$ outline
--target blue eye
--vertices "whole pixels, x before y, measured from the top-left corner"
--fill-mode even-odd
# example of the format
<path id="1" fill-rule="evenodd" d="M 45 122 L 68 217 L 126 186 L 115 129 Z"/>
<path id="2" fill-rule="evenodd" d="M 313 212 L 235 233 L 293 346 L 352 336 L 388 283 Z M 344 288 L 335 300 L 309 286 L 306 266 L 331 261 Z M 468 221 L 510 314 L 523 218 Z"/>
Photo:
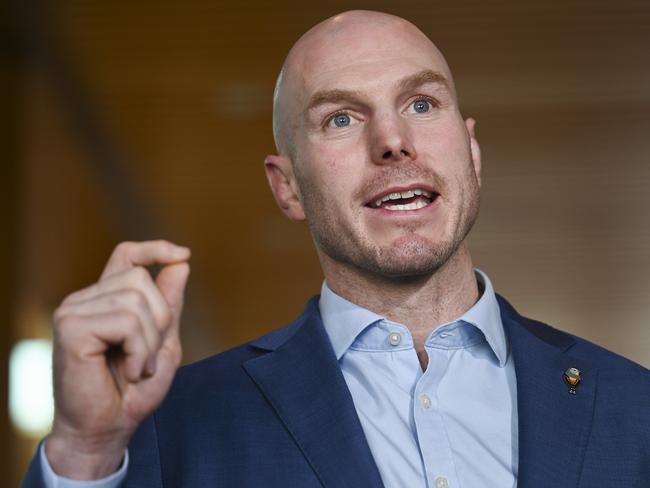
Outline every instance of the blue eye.
<path id="1" fill-rule="evenodd" d="M 427 100 L 421 99 L 417 100 L 413 103 L 413 109 L 418 113 L 425 113 L 429 111 L 430 109 L 430 104 Z"/>
<path id="2" fill-rule="evenodd" d="M 333 119 L 334 125 L 337 127 L 345 127 L 351 124 L 351 119 L 349 115 L 345 114 L 337 114 Z"/>

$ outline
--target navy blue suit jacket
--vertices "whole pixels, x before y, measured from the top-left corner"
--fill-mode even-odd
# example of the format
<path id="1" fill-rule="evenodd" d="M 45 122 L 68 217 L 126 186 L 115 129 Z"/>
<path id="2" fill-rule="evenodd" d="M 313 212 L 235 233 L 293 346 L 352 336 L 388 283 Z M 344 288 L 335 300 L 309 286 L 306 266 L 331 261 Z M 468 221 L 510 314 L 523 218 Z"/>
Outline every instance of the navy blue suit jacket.
<path id="1" fill-rule="evenodd" d="M 242 346 L 180 369 L 164 402 L 140 427 L 129 446 L 131 459 L 126 487 L 302 487 L 358 488 L 383 486 L 348 390 L 320 318 L 317 299 L 311 299 L 302 315 L 294 323 Z M 504 326 L 509 337 L 516 370 L 519 423 L 519 488 L 575 487 L 586 488 L 650 488 L 650 371 L 588 342 L 517 314 L 505 300 L 499 298 Z M 562 373 L 572 366 L 584 372 L 576 395 L 569 394 Z M 36 457 L 25 477 L 24 487 L 42 487 L 39 464 Z"/>

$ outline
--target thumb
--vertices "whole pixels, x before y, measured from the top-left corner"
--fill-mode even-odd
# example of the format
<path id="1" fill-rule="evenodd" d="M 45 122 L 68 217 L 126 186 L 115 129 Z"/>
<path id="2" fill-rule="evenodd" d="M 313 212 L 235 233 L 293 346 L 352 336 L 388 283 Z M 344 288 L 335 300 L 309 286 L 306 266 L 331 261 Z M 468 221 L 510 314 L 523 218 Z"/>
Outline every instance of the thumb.
<path id="1" fill-rule="evenodd" d="M 181 314 L 184 300 L 184 292 L 190 270 L 189 264 L 185 262 L 166 265 L 159 273 L 156 279 L 156 284 L 171 310 L 174 322 L 178 320 Z"/>

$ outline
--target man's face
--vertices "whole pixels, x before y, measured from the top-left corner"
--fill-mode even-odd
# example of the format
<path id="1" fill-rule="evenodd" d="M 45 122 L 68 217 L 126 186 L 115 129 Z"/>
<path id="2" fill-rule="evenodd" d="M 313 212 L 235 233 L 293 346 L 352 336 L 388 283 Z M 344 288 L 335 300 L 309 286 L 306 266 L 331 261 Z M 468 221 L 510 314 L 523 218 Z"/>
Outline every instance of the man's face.
<path id="1" fill-rule="evenodd" d="M 293 166 L 303 210 L 319 250 L 334 262 L 387 277 L 418 276 L 433 272 L 446 262 L 464 240 L 478 214 L 480 161 L 477 144 L 472 155 L 470 135 L 458 109 L 450 75 L 444 59 L 420 34 L 396 26 L 393 32 L 384 26 L 367 32 L 361 27 L 351 32 L 341 31 L 326 33 L 309 44 L 297 67 L 293 82 L 296 93 L 294 114 L 297 119 L 293 132 Z"/>

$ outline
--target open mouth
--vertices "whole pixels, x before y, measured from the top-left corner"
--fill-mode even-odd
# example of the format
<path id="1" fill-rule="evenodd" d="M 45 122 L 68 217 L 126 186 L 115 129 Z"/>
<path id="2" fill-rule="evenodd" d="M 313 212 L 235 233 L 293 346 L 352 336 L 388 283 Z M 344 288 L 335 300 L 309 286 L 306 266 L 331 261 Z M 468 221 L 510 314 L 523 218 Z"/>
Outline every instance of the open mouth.
<path id="1" fill-rule="evenodd" d="M 401 211 L 418 210 L 426 207 L 433 203 L 438 196 L 436 192 L 431 191 L 421 188 L 414 188 L 402 191 L 391 191 L 375 198 L 367 204 L 368 208 L 383 209 L 389 211 Z"/>

